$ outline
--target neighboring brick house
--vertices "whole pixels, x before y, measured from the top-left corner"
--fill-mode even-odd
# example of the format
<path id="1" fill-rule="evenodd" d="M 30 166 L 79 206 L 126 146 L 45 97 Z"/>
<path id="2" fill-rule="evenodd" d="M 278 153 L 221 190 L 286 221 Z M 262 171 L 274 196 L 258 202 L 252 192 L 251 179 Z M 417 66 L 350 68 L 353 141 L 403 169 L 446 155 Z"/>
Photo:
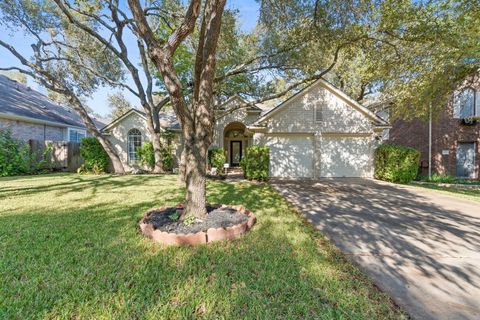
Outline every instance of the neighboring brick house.
<path id="1" fill-rule="evenodd" d="M 440 115 L 432 117 L 432 172 L 464 178 L 479 179 L 480 153 L 480 121 L 469 121 L 470 117 L 480 115 L 480 85 L 468 86 L 456 92 Z M 421 155 L 421 169 L 420 174 L 424 176 L 428 175 L 429 153 L 429 125 L 428 120 L 415 120 L 411 121 L 395 120 L 389 133 L 390 142 L 412 147 L 420 151 Z"/>
<path id="2" fill-rule="evenodd" d="M 389 127 L 386 122 L 322 78 L 273 108 L 268 108 L 263 105 L 250 106 L 241 97 L 235 96 L 227 100 L 220 108 L 224 114 L 216 119 L 212 147 L 224 148 L 227 161 L 232 166 L 238 166 L 247 146 L 255 145 L 270 146 L 270 176 L 282 178 L 364 177 L 373 177 L 373 151 L 381 139 L 382 132 Z M 137 165 L 136 149 L 145 141 L 150 139 L 143 114 L 136 110 L 132 110 L 102 129 L 116 149 L 125 166 L 130 167 Z M 181 152 L 180 126 L 174 114 L 160 113 L 161 127 L 171 129 L 176 135 L 177 157 Z"/>
<path id="3" fill-rule="evenodd" d="M 51 101 L 47 97 L 31 88 L 0 74 L 0 129 L 10 129 L 14 138 L 26 141 L 33 140 L 48 141 L 80 141 L 80 137 L 84 137 L 88 134 L 81 119 L 75 111 L 67 107 L 61 106 Z M 97 121 L 97 127 L 104 127 L 102 123 Z"/>

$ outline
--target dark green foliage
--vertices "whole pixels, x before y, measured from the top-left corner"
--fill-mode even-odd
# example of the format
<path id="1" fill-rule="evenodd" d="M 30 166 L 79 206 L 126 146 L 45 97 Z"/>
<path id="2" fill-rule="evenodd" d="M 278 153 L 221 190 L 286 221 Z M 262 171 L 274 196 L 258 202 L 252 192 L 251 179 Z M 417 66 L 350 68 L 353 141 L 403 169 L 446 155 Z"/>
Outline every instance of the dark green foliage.
<path id="1" fill-rule="evenodd" d="M 155 165 L 155 160 L 153 144 L 148 141 L 143 143 L 142 147 L 138 148 L 137 151 L 139 158 L 140 164 L 148 167 L 151 169 L 153 169 Z M 162 146 L 160 150 L 162 159 L 163 167 L 164 170 L 168 171 L 172 170 L 173 166 L 173 149 L 170 144 L 166 146 Z"/>
<path id="2" fill-rule="evenodd" d="M 152 143 L 147 141 L 142 144 L 142 146 L 137 149 L 137 153 L 139 158 L 139 161 L 141 165 L 146 166 L 152 169 L 155 165 L 155 159 L 153 145 Z"/>
<path id="3" fill-rule="evenodd" d="M 420 154 L 418 150 L 398 145 L 385 144 L 378 147 L 375 152 L 375 178 L 378 179 L 393 182 L 407 183 L 415 179 L 418 173 Z"/>
<path id="4" fill-rule="evenodd" d="M 0 176 L 9 176 L 27 174 L 35 174 L 47 172 L 51 170 L 51 157 L 52 145 L 50 144 L 45 147 L 41 152 L 32 152 L 29 145 L 23 141 L 19 140 L 13 138 L 9 130 L 0 130 Z"/>
<path id="5" fill-rule="evenodd" d="M 15 175 L 26 174 L 30 173 L 30 160 L 29 149 L 28 145 L 24 142 L 13 138 L 10 131 L 6 130 L 0 130 L 0 176 L 10 176 Z"/>
<path id="6" fill-rule="evenodd" d="M 458 178 L 450 175 L 434 173 L 429 179 L 428 176 L 422 177 L 421 176 L 419 180 L 425 182 L 437 183 L 454 184 L 470 184 L 479 185 L 480 181 L 466 179 L 462 178 Z"/>
<path id="7" fill-rule="evenodd" d="M 91 137 L 81 138 L 80 153 L 83 158 L 85 162 L 79 170 L 79 172 L 91 172 L 97 174 L 106 172 L 110 161 L 108 155 L 105 151 L 100 143 L 97 138 Z"/>
<path id="8" fill-rule="evenodd" d="M 223 167 L 226 162 L 226 158 L 225 153 L 223 148 L 212 148 L 208 150 L 208 161 L 209 165 L 213 168 L 217 168 L 217 173 L 221 175 L 222 173 L 223 175 Z"/>
<path id="9" fill-rule="evenodd" d="M 160 150 L 161 152 L 162 161 L 163 165 L 163 169 L 166 171 L 171 171 L 173 168 L 173 148 L 170 144 L 166 146 L 162 146 Z"/>
<path id="10" fill-rule="evenodd" d="M 270 158 L 269 157 L 269 147 L 251 146 L 246 149 L 246 155 L 242 159 L 240 163 L 244 173 L 245 177 L 250 180 L 256 180 L 265 181 L 268 179 L 269 173 Z"/>

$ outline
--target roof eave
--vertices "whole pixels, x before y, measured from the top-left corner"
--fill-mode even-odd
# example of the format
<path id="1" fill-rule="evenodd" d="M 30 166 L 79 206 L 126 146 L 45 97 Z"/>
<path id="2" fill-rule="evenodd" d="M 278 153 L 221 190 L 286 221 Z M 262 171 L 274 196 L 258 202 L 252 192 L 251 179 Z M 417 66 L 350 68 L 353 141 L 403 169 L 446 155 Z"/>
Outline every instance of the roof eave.
<path id="1" fill-rule="evenodd" d="M 15 120 L 34 123 L 38 124 L 42 124 L 59 127 L 66 128 L 68 127 L 73 128 L 78 128 L 85 129 L 85 127 L 84 126 L 72 125 L 71 124 L 55 122 L 46 120 L 29 117 L 24 116 L 20 116 L 8 113 L 4 113 L 0 112 L 0 117 L 3 118 L 11 120 Z"/>

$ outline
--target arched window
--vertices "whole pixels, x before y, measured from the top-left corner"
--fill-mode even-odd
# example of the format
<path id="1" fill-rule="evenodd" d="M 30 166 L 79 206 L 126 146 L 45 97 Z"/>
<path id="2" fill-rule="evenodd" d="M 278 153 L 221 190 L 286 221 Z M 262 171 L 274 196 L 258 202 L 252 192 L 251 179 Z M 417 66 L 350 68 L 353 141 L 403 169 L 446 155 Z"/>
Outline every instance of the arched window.
<path id="1" fill-rule="evenodd" d="M 138 159 L 137 156 L 137 150 L 140 146 L 141 148 L 142 141 L 142 137 L 141 132 L 137 129 L 131 129 L 128 133 L 128 140 L 127 144 L 128 150 L 128 162 L 130 163 L 134 162 Z"/>

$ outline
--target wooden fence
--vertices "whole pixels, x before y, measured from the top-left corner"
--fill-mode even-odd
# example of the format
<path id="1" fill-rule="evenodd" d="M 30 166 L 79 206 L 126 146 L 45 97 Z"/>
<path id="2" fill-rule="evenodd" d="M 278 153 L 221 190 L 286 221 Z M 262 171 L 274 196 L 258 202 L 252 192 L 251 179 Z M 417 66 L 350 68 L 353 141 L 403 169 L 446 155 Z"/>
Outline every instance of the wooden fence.
<path id="1" fill-rule="evenodd" d="M 55 170 L 59 170 L 72 172 L 76 172 L 79 167 L 83 164 L 83 159 L 80 155 L 80 143 L 75 142 L 61 141 L 29 140 L 30 151 L 36 156 L 38 162 L 44 157 L 45 157 L 49 167 Z"/>

